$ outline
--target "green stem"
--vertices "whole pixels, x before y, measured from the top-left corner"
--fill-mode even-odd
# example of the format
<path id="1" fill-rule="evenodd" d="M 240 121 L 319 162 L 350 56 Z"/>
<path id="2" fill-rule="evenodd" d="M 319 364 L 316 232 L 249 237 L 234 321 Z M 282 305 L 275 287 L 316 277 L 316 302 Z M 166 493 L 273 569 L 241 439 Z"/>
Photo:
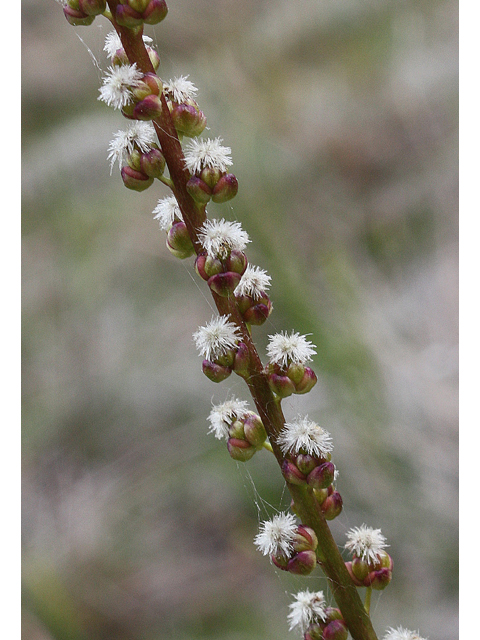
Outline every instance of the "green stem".
<path id="1" fill-rule="evenodd" d="M 364 605 L 365 610 L 369 615 L 370 613 L 371 600 L 372 592 L 372 587 L 367 587 L 366 590 L 365 600 Z"/>

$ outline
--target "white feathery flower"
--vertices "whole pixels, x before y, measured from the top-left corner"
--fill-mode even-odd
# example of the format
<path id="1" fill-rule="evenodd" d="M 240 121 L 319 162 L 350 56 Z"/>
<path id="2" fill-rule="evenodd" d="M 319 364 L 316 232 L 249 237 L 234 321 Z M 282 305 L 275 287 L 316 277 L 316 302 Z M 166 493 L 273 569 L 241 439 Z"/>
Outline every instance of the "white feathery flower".
<path id="1" fill-rule="evenodd" d="M 277 441 L 281 448 L 284 454 L 291 452 L 296 454 L 305 451 L 312 456 L 325 458 L 333 449 L 330 434 L 325 430 L 314 422 L 305 417 L 299 416 L 290 423 L 286 423 L 279 435 Z"/>
<path id="2" fill-rule="evenodd" d="M 288 557 L 293 549 L 293 542 L 298 528 L 296 522 L 295 517 L 291 514 L 281 513 L 272 517 L 272 520 L 262 522 L 260 526 L 260 531 L 254 539 L 254 543 L 264 555 L 281 555 Z"/>
<path id="3" fill-rule="evenodd" d="M 347 532 L 347 542 L 345 548 L 352 552 L 355 556 L 367 562 L 377 562 L 379 553 L 387 546 L 386 539 L 381 532 L 381 529 L 374 529 L 367 527 L 364 523 L 359 527 L 354 527 Z"/>
<path id="4" fill-rule="evenodd" d="M 405 629 L 401 627 L 397 627 L 396 629 L 390 627 L 385 634 L 383 640 L 425 640 L 420 636 L 418 632 Z"/>
<path id="5" fill-rule="evenodd" d="M 208 417 L 210 424 L 210 428 L 208 433 L 213 433 L 217 439 L 224 439 L 228 438 L 228 434 L 229 428 L 234 421 L 241 418 L 246 415 L 248 404 L 247 402 L 236 399 L 231 399 L 219 405 L 214 405 Z"/>
<path id="6" fill-rule="evenodd" d="M 132 153 L 136 146 L 143 153 L 148 153 L 155 141 L 155 132 L 154 128 L 150 122 L 135 121 L 130 124 L 127 130 L 119 130 L 114 136 L 109 145 L 109 153 L 107 158 L 110 160 L 111 173 L 114 165 L 117 160 L 121 168 L 125 157 Z"/>
<path id="7" fill-rule="evenodd" d="M 105 42 L 103 50 L 107 53 L 108 57 L 113 58 L 118 50 L 123 48 L 121 40 L 118 34 L 115 30 L 113 30 L 107 34 L 105 38 Z M 142 37 L 145 44 L 149 44 L 154 41 L 149 36 L 143 35 Z"/>
<path id="8" fill-rule="evenodd" d="M 192 174 L 200 173 L 204 168 L 217 169 L 222 172 L 226 172 L 228 166 L 232 165 L 232 161 L 230 157 L 231 151 L 230 147 L 225 147 L 221 145 L 222 139 L 216 137 L 214 140 L 210 139 L 203 140 L 193 139 L 190 141 L 184 152 L 185 160 L 185 165 Z"/>
<path id="9" fill-rule="evenodd" d="M 204 358 L 210 361 L 226 354 L 228 350 L 233 349 L 237 344 L 240 338 L 236 325 L 228 320 L 227 316 L 213 317 L 207 325 L 198 329 L 193 335 L 198 351 L 202 354 Z"/>
<path id="10" fill-rule="evenodd" d="M 278 364 L 283 367 L 287 367 L 290 363 L 299 364 L 304 364 L 312 359 L 312 355 L 316 354 L 315 346 L 303 336 L 296 332 L 292 331 L 291 335 L 287 335 L 287 333 L 283 332 L 269 336 L 269 343 L 267 347 L 267 353 L 272 364 Z"/>
<path id="11" fill-rule="evenodd" d="M 195 98 L 198 91 L 197 87 L 189 80 L 188 81 L 188 76 L 181 76 L 163 83 L 164 92 L 171 97 L 172 100 L 178 104 L 184 103 Z"/>
<path id="12" fill-rule="evenodd" d="M 165 231 L 169 231 L 176 218 L 183 220 L 182 214 L 175 196 L 169 196 L 158 200 L 157 204 L 152 213 L 155 214 L 154 219 L 159 221 L 160 228 Z"/>
<path id="13" fill-rule="evenodd" d="M 250 265 L 248 265 L 239 283 L 234 292 L 235 296 L 249 296 L 255 299 L 259 299 L 270 286 L 271 278 L 266 272 L 258 267 Z"/>
<path id="14" fill-rule="evenodd" d="M 201 244 L 209 256 L 216 257 L 221 259 L 227 257 L 232 249 L 243 251 L 246 245 L 250 240 L 248 235 L 241 227 L 240 223 L 236 222 L 230 222 L 223 219 L 219 220 L 213 220 L 207 219 L 199 230 L 198 236 Z"/>
<path id="15" fill-rule="evenodd" d="M 107 105 L 119 110 L 131 101 L 132 95 L 132 88 L 138 85 L 143 76 L 142 72 L 137 67 L 135 62 L 133 65 L 122 65 L 108 68 L 106 75 L 103 80 L 103 86 L 99 89 L 100 95 L 98 99 L 104 101 Z"/>
<path id="16" fill-rule="evenodd" d="M 312 593 L 308 590 L 300 592 L 295 595 L 296 601 L 289 605 L 291 611 L 288 615 L 290 631 L 298 626 L 304 635 L 310 625 L 318 622 L 325 621 L 327 617 L 326 612 L 326 603 L 324 595 L 322 591 Z"/>

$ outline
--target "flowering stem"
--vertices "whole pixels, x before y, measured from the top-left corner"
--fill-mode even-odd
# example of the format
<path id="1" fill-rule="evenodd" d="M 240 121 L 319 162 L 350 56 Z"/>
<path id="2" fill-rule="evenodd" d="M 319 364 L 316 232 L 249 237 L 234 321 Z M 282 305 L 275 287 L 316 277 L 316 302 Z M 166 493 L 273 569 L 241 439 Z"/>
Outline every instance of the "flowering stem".
<path id="1" fill-rule="evenodd" d="M 329 580 L 333 595 L 354 640 L 377 640 L 369 616 L 349 575 L 343 559 L 311 489 L 305 487 L 286 483 L 294 501 L 296 512 L 303 524 L 313 528 L 319 540 L 318 555 L 319 563 Z M 249 358 L 248 372 L 244 376 L 270 441 L 265 447 L 273 452 L 280 466 L 284 463 L 285 455 L 276 441 L 285 423 L 279 399 L 271 390 L 248 326 L 244 321 L 237 306 L 234 296 L 224 297 L 211 291 L 219 313 L 237 325 L 243 342 L 247 347 Z M 162 113 L 152 121 L 170 174 L 170 181 L 162 180 L 173 190 L 197 256 L 203 249 L 198 237 L 198 231 L 206 218 L 205 205 L 197 204 L 188 193 L 185 185 L 191 176 L 186 166 L 182 148 L 164 96 L 160 94 Z M 128 29 L 117 24 L 114 17 L 118 0 L 107 0 L 112 16 L 111 20 L 120 37 L 124 49 L 131 64 L 135 63 L 143 73 L 155 73 L 142 38 L 143 28 Z"/>

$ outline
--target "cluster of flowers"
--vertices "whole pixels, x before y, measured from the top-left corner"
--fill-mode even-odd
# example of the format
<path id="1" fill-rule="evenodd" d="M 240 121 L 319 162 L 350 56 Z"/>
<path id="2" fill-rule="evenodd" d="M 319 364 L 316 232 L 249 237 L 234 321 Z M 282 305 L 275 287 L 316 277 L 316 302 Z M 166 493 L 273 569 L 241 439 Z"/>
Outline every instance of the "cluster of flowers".
<path id="1" fill-rule="evenodd" d="M 322 591 L 314 592 L 307 590 L 299 592 L 295 595 L 295 600 L 290 606 L 291 611 L 288 616 L 291 630 L 299 629 L 305 640 L 346 640 L 348 636 L 348 631 L 339 610 L 326 605 L 326 601 Z M 424 640 L 418 633 L 401 627 L 387 629 L 382 640 Z"/>
<path id="2" fill-rule="evenodd" d="M 190 176 L 186 186 L 191 197 L 202 207 L 209 202 L 227 202 L 238 192 L 237 178 L 227 170 L 232 164 L 229 147 L 223 147 L 221 138 L 198 140 L 206 125 L 206 118 L 196 102 L 197 88 L 186 76 L 164 82 L 154 73 L 144 73 L 129 61 L 117 32 L 107 34 L 104 48 L 111 62 L 100 90 L 100 99 L 132 121 L 126 131 L 118 131 L 110 144 L 108 157 L 111 168 L 118 162 L 125 187 L 141 192 L 158 179 L 173 188 L 172 182 L 164 175 L 166 160 L 157 143 L 153 121 L 163 113 L 164 105 L 168 107 L 179 139 L 191 138 L 183 150 L 185 166 Z M 271 278 L 260 268 L 249 265 L 244 250 L 250 239 L 239 223 L 207 219 L 198 231 L 198 238 L 203 250 L 195 259 L 196 272 L 217 296 L 234 298 L 238 310 L 247 325 L 263 325 L 273 309 L 267 293 Z M 342 509 L 342 499 L 335 487 L 337 472 L 331 460 L 332 444 L 330 434 L 306 416 L 300 416 L 284 425 L 275 442 L 284 455 L 282 471 L 287 483 L 309 487 L 326 519 L 337 517 Z M 309 575 L 317 565 L 317 536 L 311 527 L 296 523 L 295 515 L 282 513 L 262 523 L 254 544 L 280 569 L 299 575 Z M 307 364 L 316 352 L 313 344 L 297 332 L 270 335 L 267 350 L 269 361 L 263 370 L 270 387 L 278 401 L 291 395 L 308 393 L 317 382 L 316 375 Z M 194 341 L 203 358 L 202 370 L 213 382 L 221 382 L 234 372 L 243 377 L 249 376 L 249 350 L 242 340 L 239 328 L 226 316 L 218 316 L 195 332 Z M 217 438 L 226 440 L 229 453 L 233 459 L 244 462 L 263 448 L 271 449 L 261 417 L 248 409 L 245 401 L 232 399 L 213 407 L 209 416 L 210 430 Z M 385 549 L 385 539 L 379 530 L 363 526 L 349 530 L 344 548 L 352 552 L 352 560 L 345 563 L 354 585 L 383 590 L 392 578 L 393 561 Z M 289 615 L 290 629 L 299 628 L 305 640 L 347 640 L 348 628 L 339 609 L 327 606 L 323 592 L 311 593 L 307 590 L 297 594 Z M 177 257 L 183 259 L 196 253 L 175 196 L 158 200 L 153 214 L 167 235 L 167 247 Z M 121 0 L 115 7 L 114 21 L 122 27 L 135 29 L 144 23 L 155 24 L 164 19 L 168 11 L 165 0 Z M 71 25 L 90 25 L 99 13 L 112 18 L 105 0 L 59 0 Z M 418 634 L 399 627 L 387 631 L 384 640 L 422 640 Z M 147 36 L 142 36 L 154 71 L 158 70 L 159 58 Z"/>

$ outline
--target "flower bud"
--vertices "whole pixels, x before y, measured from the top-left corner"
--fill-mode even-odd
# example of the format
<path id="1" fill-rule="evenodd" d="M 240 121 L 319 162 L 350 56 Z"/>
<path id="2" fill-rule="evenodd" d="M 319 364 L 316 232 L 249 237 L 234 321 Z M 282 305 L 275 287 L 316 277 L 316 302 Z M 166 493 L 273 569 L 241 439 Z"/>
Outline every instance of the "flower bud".
<path id="1" fill-rule="evenodd" d="M 126 165 L 121 170 L 121 175 L 124 183 L 127 188 L 140 192 L 145 190 L 153 184 L 154 179 Z"/>
<path id="2" fill-rule="evenodd" d="M 317 558 L 315 552 L 311 550 L 306 550 L 298 553 L 292 558 L 288 561 L 287 570 L 291 573 L 298 575 L 307 575 L 311 573 L 315 568 L 317 563 Z"/>
<path id="3" fill-rule="evenodd" d="M 327 520 L 332 520 L 338 516 L 341 512 L 343 507 L 343 501 L 339 492 L 335 491 L 330 495 L 329 495 L 321 505 L 321 509 L 324 515 Z"/>
<path id="4" fill-rule="evenodd" d="M 339 619 L 336 619 L 327 624 L 324 630 L 323 635 L 323 640 L 347 640 L 348 634 L 348 629 L 344 621 Z"/>
<path id="5" fill-rule="evenodd" d="M 147 7 L 143 13 L 143 19 L 145 23 L 149 25 L 153 25 L 157 24 L 163 20 L 166 16 L 168 12 L 168 8 L 166 4 L 165 0 L 150 0 Z"/>
<path id="6" fill-rule="evenodd" d="M 286 376 L 282 376 L 275 373 L 269 373 L 267 377 L 269 385 L 273 392 L 282 398 L 285 398 L 291 395 L 295 392 L 295 387 L 293 382 Z"/>
<path id="7" fill-rule="evenodd" d="M 195 262 L 195 270 L 204 280 L 208 281 L 211 276 L 218 274 L 223 272 L 223 267 L 222 262 L 218 259 L 211 256 L 201 254 L 197 258 Z"/>
<path id="8" fill-rule="evenodd" d="M 143 19 L 141 13 L 136 11 L 126 4 L 118 4 L 115 11 L 115 19 L 117 23 L 121 26 L 129 28 L 134 28 L 139 26 L 143 24 Z"/>
<path id="9" fill-rule="evenodd" d="M 351 573 L 356 579 L 363 584 L 363 582 L 370 572 L 370 568 L 368 563 L 364 560 L 360 558 L 356 557 L 350 562 Z"/>
<path id="10" fill-rule="evenodd" d="M 208 203 L 212 194 L 212 190 L 200 177 L 194 176 L 187 181 L 186 188 L 191 197 L 199 204 L 204 204 Z"/>
<path id="11" fill-rule="evenodd" d="M 149 152 L 142 154 L 141 159 L 141 168 L 144 173 L 150 177 L 157 178 L 161 178 L 164 172 L 166 162 L 164 157 L 161 151 L 156 148 L 152 148 Z"/>
<path id="12" fill-rule="evenodd" d="M 146 121 L 151 120 L 161 115 L 162 111 L 162 107 L 161 102 L 158 96 L 153 94 L 151 94 L 135 104 L 133 111 L 133 117 L 139 120 Z"/>
<path id="13" fill-rule="evenodd" d="M 227 271 L 232 271 L 237 273 L 241 275 L 245 272 L 248 262 L 247 258 L 244 252 L 237 249 L 232 249 L 227 257 L 224 262 L 226 272 Z"/>
<path id="14" fill-rule="evenodd" d="M 297 529 L 297 533 L 295 534 L 294 545 L 294 550 L 297 552 L 309 550 L 310 551 L 316 551 L 318 544 L 318 540 L 316 535 L 313 529 L 304 525 L 299 525 Z"/>
<path id="15" fill-rule="evenodd" d="M 321 505 L 332 492 L 333 494 L 333 490 L 329 492 L 330 487 L 326 489 L 313 489 L 313 494 L 319 505 Z"/>
<path id="16" fill-rule="evenodd" d="M 284 571 L 288 571 L 288 565 L 289 559 L 286 557 L 282 555 L 274 556 L 276 555 L 271 555 L 271 560 L 274 565 L 278 568 Z"/>
<path id="17" fill-rule="evenodd" d="M 249 374 L 250 355 L 248 349 L 248 348 L 244 342 L 240 342 L 238 346 L 235 356 L 233 365 L 233 369 L 236 374 L 244 378 L 248 376 Z"/>
<path id="18" fill-rule="evenodd" d="M 263 324 L 269 316 L 272 310 L 272 305 L 268 297 L 266 295 L 262 300 L 248 307 L 242 314 L 242 316 L 245 322 L 252 325 L 259 326 Z"/>
<path id="19" fill-rule="evenodd" d="M 359 580 L 355 575 L 353 572 L 352 565 L 352 561 L 349 561 L 345 563 L 346 568 L 354 584 L 359 587 L 364 586 L 363 584 L 363 580 Z"/>
<path id="20" fill-rule="evenodd" d="M 79 8 L 82 12 L 90 16 L 95 16 L 103 13 L 106 9 L 106 0 L 78 0 Z"/>
<path id="21" fill-rule="evenodd" d="M 206 118 L 203 112 L 191 104 L 182 103 L 173 108 L 171 114 L 176 129 L 178 133 L 189 137 L 195 137 L 201 134 L 206 126 Z"/>
<path id="22" fill-rule="evenodd" d="M 324 627 L 325 629 L 325 624 L 321 622 L 315 623 L 310 625 L 306 631 L 304 635 L 304 640 L 322 640 L 323 633 Z"/>
<path id="23" fill-rule="evenodd" d="M 215 167 L 207 166 L 202 170 L 200 174 L 200 178 L 212 189 L 213 189 L 223 174 L 221 170 Z"/>
<path id="24" fill-rule="evenodd" d="M 317 381 L 317 377 L 311 368 L 299 363 L 291 363 L 288 367 L 286 373 L 290 379 L 295 383 L 295 393 L 300 394 L 306 393 L 311 390 Z"/>
<path id="25" fill-rule="evenodd" d="M 244 432 L 246 440 L 253 446 L 254 446 L 260 449 L 267 438 L 267 434 L 264 426 L 259 416 L 253 412 L 249 412 L 244 422 Z"/>
<path id="26" fill-rule="evenodd" d="M 241 275 L 231 271 L 220 273 L 212 276 L 208 279 L 207 283 L 211 290 L 223 297 L 227 297 L 232 294 L 235 289 L 238 285 L 241 279 Z"/>
<path id="27" fill-rule="evenodd" d="M 295 464 L 291 461 L 287 459 L 283 461 L 281 469 L 283 475 L 286 481 L 291 484 L 298 485 L 306 485 L 306 478 L 304 474 L 302 474 Z"/>
<path id="28" fill-rule="evenodd" d="M 79 10 L 74 9 L 67 5 L 63 7 L 63 11 L 66 19 L 72 26 L 86 26 L 90 25 L 94 21 L 95 17 L 94 15 L 88 15 L 83 12 Z"/>
<path id="29" fill-rule="evenodd" d="M 139 13 L 143 13 L 147 7 L 149 2 L 149 0 L 125 0 L 121 0 L 122 4 L 127 4 L 131 7 L 130 8 L 138 12 Z"/>
<path id="30" fill-rule="evenodd" d="M 157 70 L 160 64 L 160 59 L 159 55 L 157 51 L 151 47 L 146 46 L 146 48 L 151 62 L 154 69 Z"/>
<path id="31" fill-rule="evenodd" d="M 173 224 L 167 234 L 167 246 L 172 253 L 172 254 L 181 259 L 184 259 L 189 257 L 195 253 L 195 251 L 186 226 L 182 220 Z"/>
<path id="32" fill-rule="evenodd" d="M 334 478 L 335 470 L 335 466 L 330 462 L 327 462 L 315 467 L 310 473 L 307 478 L 307 483 L 312 487 L 316 489 L 325 489 L 332 484 Z"/>
<path id="33" fill-rule="evenodd" d="M 303 474 L 307 476 L 317 465 L 317 460 L 312 455 L 308 454 L 298 454 L 295 459 L 295 463 L 297 467 L 301 472 Z"/>
<path id="34" fill-rule="evenodd" d="M 385 568 L 376 571 L 372 571 L 365 579 L 363 583 L 365 586 L 369 587 L 369 586 L 376 590 L 383 590 L 390 582 L 392 578 L 392 573 L 391 569 Z"/>
<path id="35" fill-rule="evenodd" d="M 233 198 L 237 194 L 238 190 L 238 183 L 237 179 L 234 174 L 225 174 L 218 180 L 213 188 L 212 200 L 216 203 L 223 203 Z"/>
<path id="36" fill-rule="evenodd" d="M 205 359 L 202 364 L 202 370 L 205 375 L 212 381 L 217 383 L 221 382 L 230 376 L 232 368 L 218 364 Z"/>
<path id="37" fill-rule="evenodd" d="M 233 438 L 229 438 L 227 445 L 228 450 L 231 457 L 236 460 L 243 462 L 247 461 L 253 457 L 257 450 L 258 449 L 245 440 Z"/>

